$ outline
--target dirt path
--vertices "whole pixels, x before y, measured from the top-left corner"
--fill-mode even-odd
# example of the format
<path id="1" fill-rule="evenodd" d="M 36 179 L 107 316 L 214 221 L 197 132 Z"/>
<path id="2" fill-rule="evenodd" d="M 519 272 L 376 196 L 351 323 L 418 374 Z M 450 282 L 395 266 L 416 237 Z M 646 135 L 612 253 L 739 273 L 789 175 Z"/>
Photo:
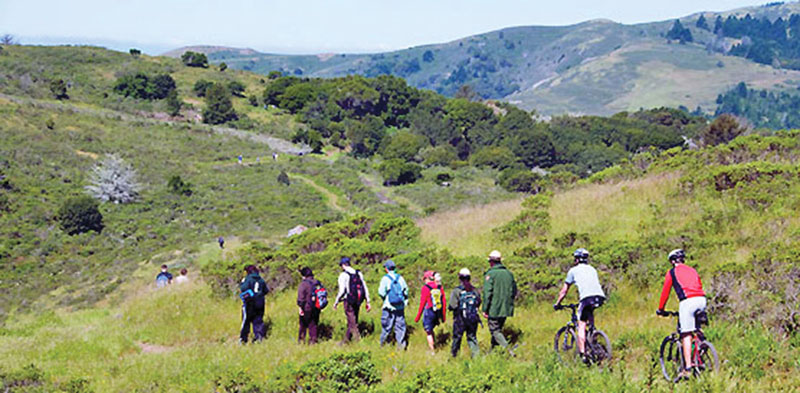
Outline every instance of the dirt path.
<path id="1" fill-rule="evenodd" d="M 382 204 L 402 205 L 414 212 L 420 213 L 424 210 L 419 205 L 404 197 L 397 195 L 393 195 L 390 189 L 380 184 L 375 180 L 364 174 L 360 174 L 359 179 L 363 185 L 371 189 L 380 201 Z"/>
<path id="2" fill-rule="evenodd" d="M 325 197 L 327 205 L 331 208 L 337 211 L 341 212 L 345 212 L 347 210 L 341 206 L 339 197 L 338 196 L 322 186 L 321 186 L 311 179 L 299 174 L 289 174 L 291 179 L 297 179 L 307 184 L 323 195 Z"/>

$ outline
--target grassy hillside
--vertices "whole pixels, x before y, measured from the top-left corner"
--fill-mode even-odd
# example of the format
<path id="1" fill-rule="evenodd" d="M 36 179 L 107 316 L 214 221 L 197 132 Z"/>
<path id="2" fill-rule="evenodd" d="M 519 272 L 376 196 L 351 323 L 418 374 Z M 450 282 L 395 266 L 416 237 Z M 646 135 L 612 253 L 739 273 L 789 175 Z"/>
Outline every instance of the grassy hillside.
<path id="1" fill-rule="evenodd" d="M 798 203 L 800 138 L 796 132 L 771 137 L 747 136 L 726 145 L 698 152 L 672 150 L 656 158 L 646 168 L 619 166 L 571 190 L 534 198 L 532 202 L 492 205 L 468 214 L 437 213 L 421 222 L 423 240 L 431 230 L 459 224 L 473 233 L 439 246 L 418 242 L 414 224 L 389 215 L 367 220 L 358 217 L 316 228 L 275 248 L 258 243 L 221 254 L 213 245 L 201 249 L 192 267 L 204 267 L 208 284 L 195 275 L 192 283 L 163 290 L 150 289 L 150 266 L 140 266 L 113 302 L 90 310 L 14 316 L 0 334 L 0 368 L 5 384 L 28 384 L 30 391 L 86 387 L 99 391 L 295 391 L 302 390 L 400 392 L 423 391 L 651 391 L 724 392 L 795 391 L 800 369 L 797 327 L 789 319 L 799 281 L 796 260 L 798 221 L 793 213 Z M 353 255 L 372 289 L 381 275 L 378 255 L 395 258 L 412 287 L 412 305 L 418 300 L 419 274 L 429 267 L 445 273 L 445 287 L 455 286 L 454 272 L 463 265 L 481 272 L 487 247 L 455 257 L 441 247 L 459 252 L 472 246 L 476 236 L 487 239 L 485 245 L 502 250 L 521 287 L 520 307 L 506 330 L 520 345 L 515 359 L 487 353 L 489 338 L 486 329 L 479 329 L 482 358 L 449 360 L 444 345 L 434 357 L 427 353 L 419 325 L 414 323 L 408 352 L 377 345 L 378 316 L 375 312 L 363 314 L 365 340 L 345 347 L 335 345 L 345 327 L 341 311 L 323 311 L 324 341 L 314 348 L 294 344 L 296 320 L 293 286 L 269 295 L 267 311 L 269 338 L 262 344 L 242 347 L 235 343 L 239 320 L 238 301 L 227 292 L 220 298 L 218 278 L 235 279 L 242 263 L 257 260 L 273 283 L 297 282 L 296 274 L 274 268 L 310 264 L 327 284 L 336 274 L 335 260 L 341 255 Z M 653 316 L 666 264 L 665 255 L 673 247 L 685 247 L 690 264 L 699 270 L 708 293 L 712 322 L 706 333 L 719 349 L 721 372 L 674 386 L 662 379 L 656 357 L 659 340 L 674 329 L 673 321 Z M 559 365 L 552 354 L 552 335 L 568 318 L 550 308 L 574 247 L 588 246 L 610 299 L 598 313 L 598 324 L 612 339 L 615 360 L 607 370 Z M 493 229 L 509 219 L 487 220 L 502 214 L 509 218 L 522 209 L 546 209 L 547 224 L 516 240 L 526 245 L 519 247 L 497 237 Z M 451 328 L 447 325 L 437 330 L 444 338 Z"/>
<path id="2" fill-rule="evenodd" d="M 232 67 L 264 74 L 276 70 L 296 76 L 333 77 L 354 74 L 370 76 L 392 74 L 405 78 L 413 86 L 453 95 L 463 85 L 469 85 L 484 98 L 501 98 L 510 100 L 527 109 L 534 108 L 546 115 L 570 113 L 609 115 L 623 110 L 684 105 L 693 110 L 698 106 L 713 114 L 716 96 L 743 80 L 751 85 L 767 87 L 795 86 L 799 73 L 780 71 L 739 58 L 709 53 L 706 48 L 717 44 L 729 48 L 740 40 L 726 38 L 715 44 L 715 34 L 694 26 L 700 14 L 680 18 L 694 36 L 694 42 L 684 45 L 668 44 L 664 36 L 674 21 L 627 25 L 604 20 L 590 21 L 570 26 L 550 27 L 516 27 L 480 34 L 449 42 L 378 54 L 326 54 L 299 56 L 254 53 L 250 50 L 210 47 L 207 51 L 214 62 L 224 62 Z M 739 9 L 720 13 L 702 13 L 712 26 L 716 17 L 733 15 L 775 19 L 800 11 L 797 2 Z M 176 57 L 182 53 L 181 49 L 169 52 Z"/>

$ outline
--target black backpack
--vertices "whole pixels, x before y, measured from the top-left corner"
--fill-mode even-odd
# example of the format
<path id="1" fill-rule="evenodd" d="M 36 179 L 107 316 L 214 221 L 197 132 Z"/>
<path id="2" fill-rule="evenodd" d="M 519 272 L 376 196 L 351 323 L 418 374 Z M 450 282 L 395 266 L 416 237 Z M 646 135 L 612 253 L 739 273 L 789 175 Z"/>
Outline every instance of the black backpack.
<path id="1" fill-rule="evenodd" d="M 478 295 L 473 291 L 468 291 L 462 288 L 459 297 L 459 310 L 461 318 L 464 322 L 472 324 L 480 322 L 480 319 L 478 311 Z"/>
<path id="2" fill-rule="evenodd" d="M 356 270 L 354 274 L 348 273 L 349 277 L 349 281 L 348 290 L 346 298 L 346 301 L 350 304 L 354 306 L 360 306 L 365 298 L 365 292 L 363 280 L 361 278 L 359 270 Z"/>

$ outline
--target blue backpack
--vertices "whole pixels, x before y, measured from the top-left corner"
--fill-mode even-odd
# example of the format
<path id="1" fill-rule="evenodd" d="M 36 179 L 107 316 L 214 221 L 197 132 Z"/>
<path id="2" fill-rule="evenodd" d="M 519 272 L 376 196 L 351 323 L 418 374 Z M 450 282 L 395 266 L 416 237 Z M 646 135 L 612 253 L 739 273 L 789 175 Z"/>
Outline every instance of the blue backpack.
<path id="1" fill-rule="evenodd" d="M 405 295 L 402 287 L 399 283 L 400 275 L 396 274 L 394 279 L 391 282 L 387 295 L 389 303 L 393 305 L 399 305 L 405 303 Z M 391 276 L 385 275 L 391 279 Z"/>
<path id="2" fill-rule="evenodd" d="M 157 288 L 161 288 L 166 287 L 169 283 L 170 278 L 171 280 L 171 274 L 162 272 L 157 275 L 156 280 L 156 286 Z"/>

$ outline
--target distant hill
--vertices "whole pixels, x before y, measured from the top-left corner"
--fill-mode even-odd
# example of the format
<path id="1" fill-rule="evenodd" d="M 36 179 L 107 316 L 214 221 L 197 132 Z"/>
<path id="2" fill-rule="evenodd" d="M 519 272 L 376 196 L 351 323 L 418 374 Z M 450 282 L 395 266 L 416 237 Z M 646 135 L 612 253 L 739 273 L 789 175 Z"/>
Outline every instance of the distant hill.
<path id="1" fill-rule="evenodd" d="M 243 56 L 253 55 L 259 52 L 248 48 L 236 48 L 221 46 L 197 45 L 199 46 L 186 46 L 163 53 L 162 56 L 178 58 L 186 51 L 191 51 L 204 53 L 208 55 L 223 52 L 227 53 L 230 52 Z"/>
<path id="2" fill-rule="evenodd" d="M 569 26 L 551 27 L 538 26 L 514 27 L 472 36 L 446 43 L 422 46 L 380 54 L 345 54 L 289 55 L 267 54 L 245 49 L 214 47 L 190 47 L 208 54 L 212 62 L 224 62 L 233 68 L 265 73 L 275 70 L 298 76 L 333 77 L 354 74 L 369 76 L 392 74 L 405 78 L 411 85 L 452 96 L 462 85 L 469 85 L 483 97 L 505 99 L 527 109 L 535 109 L 544 114 L 576 113 L 606 115 L 625 110 L 654 107 L 683 105 L 693 110 L 699 105 L 706 112 L 714 112 L 716 96 L 743 81 L 753 87 L 785 89 L 796 87 L 795 81 L 800 80 L 800 72 L 775 69 L 742 58 L 722 55 L 742 40 L 731 38 L 718 38 L 712 31 L 716 17 L 742 16 L 749 14 L 754 18 L 777 18 L 800 12 L 800 4 L 793 2 L 745 8 L 719 13 L 695 14 L 679 19 L 694 37 L 693 42 L 683 44 L 664 38 L 675 20 L 631 25 L 626 25 L 607 20 L 595 20 Z M 697 27 L 696 23 L 701 14 L 712 27 L 708 30 Z M 182 48 L 169 53 L 175 57 L 189 48 Z"/>

